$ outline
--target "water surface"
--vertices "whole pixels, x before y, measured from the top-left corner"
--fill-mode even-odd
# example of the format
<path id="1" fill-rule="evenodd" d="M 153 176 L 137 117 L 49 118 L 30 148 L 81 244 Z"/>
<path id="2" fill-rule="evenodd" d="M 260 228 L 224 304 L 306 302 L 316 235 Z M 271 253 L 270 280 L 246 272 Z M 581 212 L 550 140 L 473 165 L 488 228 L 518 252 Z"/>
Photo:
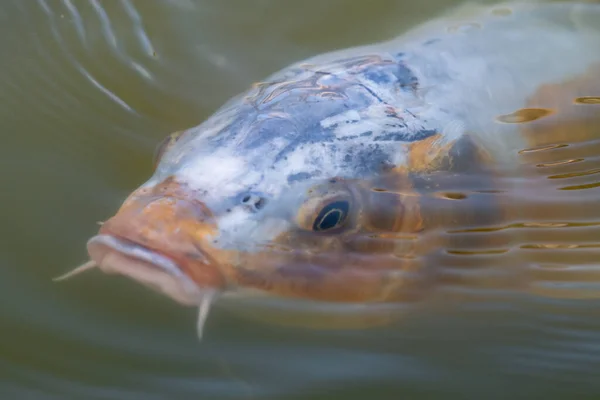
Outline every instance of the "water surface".
<path id="1" fill-rule="evenodd" d="M 508 236 L 509 258 L 491 254 L 448 261 L 446 290 L 440 292 L 441 301 L 395 324 L 371 330 L 324 331 L 274 325 L 218 309 L 212 313 L 201 345 L 194 334 L 195 310 L 181 308 L 170 301 L 131 282 L 93 272 L 61 285 L 50 282 L 52 277 L 85 260 L 85 241 L 98 230 L 94 222 L 111 216 L 128 193 L 151 174 L 153 148 L 167 133 L 198 124 L 231 96 L 284 65 L 323 51 L 386 39 L 454 4 L 448 0 L 418 2 L 383 0 L 362 1 L 184 0 L 166 2 L 131 0 L 6 0 L 0 4 L 0 121 L 4 142 L 0 149 L 3 233 L 0 248 L 0 329 L 0 392 L 2 399 L 220 399 L 509 398 L 597 398 L 600 394 L 600 301 L 525 296 L 498 288 L 466 291 L 467 268 L 487 263 L 506 263 L 507 267 L 528 266 L 551 286 L 573 271 L 570 280 L 584 284 L 598 279 L 600 254 L 600 210 L 599 206 L 600 135 L 585 142 L 545 150 L 541 159 L 532 152 L 522 154 L 532 173 L 553 179 L 542 191 L 528 191 L 521 201 L 528 218 L 509 222 L 486 235 Z"/>

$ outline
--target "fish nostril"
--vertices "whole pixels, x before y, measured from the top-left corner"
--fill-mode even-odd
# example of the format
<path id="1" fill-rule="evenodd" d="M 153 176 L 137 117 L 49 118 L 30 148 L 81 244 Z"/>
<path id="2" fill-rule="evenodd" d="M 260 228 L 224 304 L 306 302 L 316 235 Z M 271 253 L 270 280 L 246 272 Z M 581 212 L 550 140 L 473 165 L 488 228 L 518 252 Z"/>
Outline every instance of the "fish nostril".
<path id="1" fill-rule="evenodd" d="M 263 208 L 266 203 L 266 199 L 264 198 L 260 198 L 255 204 L 254 206 L 259 210 Z"/>
<path id="2" fill-rule="evenodd" d="M 266 200 L 265 198 L 255 194 L 247 194 L 242 197 L 241 201 L 243 206 L 244 206 L 250 210 L 255 212 L 261 210 L 264 206 L 266 204 Z"/>

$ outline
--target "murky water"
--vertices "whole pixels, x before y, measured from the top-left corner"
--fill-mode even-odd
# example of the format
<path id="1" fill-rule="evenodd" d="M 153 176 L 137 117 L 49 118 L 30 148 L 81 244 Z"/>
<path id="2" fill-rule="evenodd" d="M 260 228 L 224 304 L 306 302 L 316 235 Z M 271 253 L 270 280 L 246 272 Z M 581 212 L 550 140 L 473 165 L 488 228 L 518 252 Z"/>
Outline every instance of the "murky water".
<path id="1" fill-rule="evenodd" d="M 2 241 L 0 245 L 0 334 L 0 394 L 2 399 L 207 399 L 452 398 L 597 398 L 600 394 L 600 301 L 529 296 L 494 287 L 464 285 L 478 265 L 498 263 L 527 268 L 541 282 L 540 291 L 568 290 L 565 280 L 575 284 L 579 292 L 597 298 L 600 254 L 600 211 L 599 204 L 600 135 L 521 154 L 532 175 L 541 174 L 551 183 L 521 193 L 520 217 L 483 234 L 505 240 L 494 252 L 449 257 L 445 277 L 447 285 L 436 304 L 395 324 L 371 330 L 314 330 L 268 324 L 217 308 L 212 312 L 202 344 L 195 338 L 195 310 L 184 308 L 129 281 L 93 272 L 59 285 L 50 279 L 85 259 L 85 241 L 98 230 L 94 222 L 112 215 L 127 194 L 151 174 L 153 148 L 167 133 L 198 124 L 229 97 L 286 64 L 323 51 L 388 38 L 453 4 L 449 1 L 421 2 L 382 0 L 369 1 L 183 0 L 166 2 L 131 0 L 8 0 L 0 3 L 0 122 L 4 140 L 0 150 L 2 193 Z M 470 232 L 454 232 L 454 238 Z"/>

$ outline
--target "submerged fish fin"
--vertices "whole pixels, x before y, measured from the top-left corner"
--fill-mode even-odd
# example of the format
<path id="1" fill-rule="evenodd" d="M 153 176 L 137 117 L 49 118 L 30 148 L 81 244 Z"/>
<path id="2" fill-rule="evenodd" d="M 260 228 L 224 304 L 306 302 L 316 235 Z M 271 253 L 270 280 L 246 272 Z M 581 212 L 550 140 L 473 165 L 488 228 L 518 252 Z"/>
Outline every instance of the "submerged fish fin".
<path id="1" fill-rule="evenodd" d="M 210 310 L 210 307 L 215 297 L 216 291 L 208 290 L 202 294 L 199 302 L 198 311 L 198 317 L 196 326 L 198 339 L 201 340 L 203 335 L 204 326 L 208 315 Z"/>
<path id="2" fill-rule="evenodd" d="M 97 265 L 95 261 L 90 260 L 85 263 L 66 273 L 58 277 L 51 279 L 55 282 L 61 281 L 72 278 L 74 276 L 82 273 L 86 271 L 94 268 L 98 266 Z"/>

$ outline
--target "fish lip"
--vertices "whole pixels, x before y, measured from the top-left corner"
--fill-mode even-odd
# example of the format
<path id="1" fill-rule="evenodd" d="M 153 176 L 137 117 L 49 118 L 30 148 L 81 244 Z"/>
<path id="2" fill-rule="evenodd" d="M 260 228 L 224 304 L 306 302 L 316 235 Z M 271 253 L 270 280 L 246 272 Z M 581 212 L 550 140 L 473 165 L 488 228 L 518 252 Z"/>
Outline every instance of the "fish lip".
<path id="1" fill-rule="evenodd" d="M 138 243 L 109 234 L 99 234 L 88 240 L 87 245 L 88 252 L 91 258 L 103 272 L 110 274 L 119 274 L 124 275 L 155 290 L 163 293 L 180 303 L 186 305 L 198 305 L 201 301 L 203 294 L 212 289 L 200 287 L 186 275 L 172 259 Z"/>
<path id="2" fill-rule="evenodd" d="M 159 253 L 132 241 L 108 234 L 99 234 L 88 240 L 87 245 L 91 257 L 100 265 L 107 254 L 104 254 L 97 258 L 93 256 L 96 252 L 95 246 L 105 246 L 126 256 L 131 257 L 144 262 L 153 267 L 161 269 L 165 272 L 179 278 L 187 278 L 176 263 L 169 258 Z"/>

